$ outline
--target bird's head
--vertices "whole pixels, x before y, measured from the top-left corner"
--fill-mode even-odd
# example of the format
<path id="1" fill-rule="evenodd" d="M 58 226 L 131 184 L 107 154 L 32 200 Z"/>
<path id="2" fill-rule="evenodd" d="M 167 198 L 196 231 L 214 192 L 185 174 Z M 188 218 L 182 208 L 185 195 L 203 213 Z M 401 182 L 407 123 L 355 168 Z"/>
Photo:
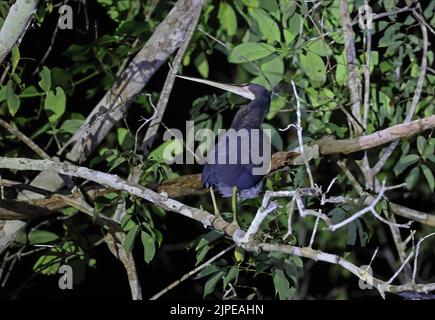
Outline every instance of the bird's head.
<path id="1" fill-rule="evenodd" d="M 254 95 L 255 98 L 250 100 L 259 99 L 264 99 L 269 98 L 270 100 L 271 92 L 261 85 L 257 84 L 249 83 L 241 86 L 247 91 L 250 92 Z"/>

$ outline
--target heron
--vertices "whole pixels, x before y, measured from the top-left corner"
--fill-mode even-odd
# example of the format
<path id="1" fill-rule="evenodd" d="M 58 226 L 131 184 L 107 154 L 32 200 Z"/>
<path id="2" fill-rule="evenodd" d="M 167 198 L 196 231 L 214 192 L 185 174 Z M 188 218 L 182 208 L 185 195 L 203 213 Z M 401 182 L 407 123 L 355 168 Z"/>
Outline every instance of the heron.
<path id="1" fill-rule="evenodd" d="M 221 216 L 218 208 L 214 191 L 216 189 L 222 197 L 232 197 L 233 224 L 238 227 L 237 214 L 237 207 L 238 199 L 256 198 L 263 188 L 263 179 L 265 172 L 255 172 L 254 168 L 265 167 L 270 168 L 270 155 L 262 154 L 262 163 L 254 162 L 251 155 L 253 149 L 260 151 L 270 151 L 270 140 L 261 128 L 265 117 L 269 109 L 271 98 L 271 92 L 261 85 L 250 83 L 238 85 L 221 83 L 208 80 L 184 76 L 177 76 L 184 79 L 209 85 L 236 94 L 251 101 L 247 104 L 240 106 L 232 121 L 228 132 L 218 137 L 217 143 L 209 150 L 206 161 L 202 171 L 202 184 L 210 190 L 215 216 Z M 230 162 L 231 155 L 235 157 L 236 161 Z M 244 156 L 247 161 L 243 161 Z"/>

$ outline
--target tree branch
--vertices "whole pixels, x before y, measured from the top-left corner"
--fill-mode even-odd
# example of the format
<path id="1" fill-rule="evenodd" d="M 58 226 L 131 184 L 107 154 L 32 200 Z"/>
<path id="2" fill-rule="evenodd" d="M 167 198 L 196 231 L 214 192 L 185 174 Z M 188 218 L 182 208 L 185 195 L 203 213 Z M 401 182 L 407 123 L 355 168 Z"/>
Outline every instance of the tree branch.
<path id="1" fill-rule="evenodd" d="M 348 7 L 347 0 L 340 0 L 340 14 L 343 32 L 344 42 L 347 62 L 348 72 L 348 76 L 347 85 L 349 89 L 350 94 L 350 98 L 352 106 L 351 109 L 353 117 L 359 122 L 359 125 L 354 125 L 354 129 L 358 136 L 362 133 L 362 129 L 360 126 L 362 122 L 361 120 L 360 103 L 361 105 L 360 90 L 360 82 L 358 78 L 358 73 L 356 68 L 357 64 L 357 60 L 354 40 L 355 36 L 353 30 Z"/>
<path id="2" fill-rule="evenodd" d="M 32 17 L 36 10 L 39 0 L 17 0 L 11 7 L 0 31 L 0 65 L 10 52 L 21 36 L 26 30 Z"/>
<path id="3" fill-rule="evenodd" d="M 148 154 L 153 143 L 161 121 L 162 121 L 165 110 L 172 90 L 176 75 L 181 64 L 183 57 L 193 35 L 199 20 L 204 2 L 203 0 L 200 0 L 195 10 L 192 14 L 191 21 L 186 33 L 183 41 L 177 53 L 172 66 L 167 76 L 156 108 L 157 112 L 157 116 L 153 118 L 143 139 L 142 148 L 145 154 Z"/>
<path id="4" fill-rule="evenodd" d="M 287 245 L 279 244 L 257 243 L 251 239 L 245 243 L 241 241 L 245 236 L 246 233 L 242 230 L 218 217 L 212 215 L 206 211 L 188 206 L 175 200 L 169 198 L 163 194 L 159 194 L 149 189 L 122 179 L 115 175 L 105 173 L 86 168 L 65 163 L 61 163 L 48 160 L 36 160 L 21 158 L 8 158 L 0 157 L 0 168 L 16 170 L 52 170 L 57 173 L 73 176 L 102 184 L 118 190 L 122 190 L 146 200 L 168 211 L 175 212 L 202 223 L 206 227 L 212 227 L 217 230 L 225 232 L 228 236 L 232 237 L 236 244 L 240 245 L 248 251 L 258 252 L 260 251 L 281 252 L 311 259 L 339 265 L 352 273 L 359 278 L 374 286 L 384 298 L 385 292 L 399 293 L 405 291 L 412 291 L 420 293 L 426 293 L 435 290 L 435 283 L 422 284 L 410 283 L 398 286 L 393 285 L 374 277 L 364 269 L 358 267 L 349 261 L 336 255 L 331 254 L 305 247 L 298 247 Z M 281 195 L 278 191 L 277 196 L 288 196 L 285 192 Z"/>

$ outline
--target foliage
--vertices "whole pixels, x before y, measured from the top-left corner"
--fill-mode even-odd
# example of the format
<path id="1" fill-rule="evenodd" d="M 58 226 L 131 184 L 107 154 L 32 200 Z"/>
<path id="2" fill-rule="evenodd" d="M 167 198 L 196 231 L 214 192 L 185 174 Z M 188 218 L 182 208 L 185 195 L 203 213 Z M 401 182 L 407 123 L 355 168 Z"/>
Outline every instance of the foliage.
<path id="1" fill-rule="evenodd" d="M 302 103 L 304 138 L 305 143 L 331 134 L 341 139 L 353 137 L 354 132 L 345 110 L 350 110 L 348 83 L 349 77 L 338 1 L 244 0 L 226 1 L 207 1 L 198 26 L 183 60 L 183 73 L 197 73 L 202 77 L 224 82 L 260 84 L 275 92 L 265 126 L 273 130 L 272 140 L 275 150 L 291 150 L 298 146 L 296 136 L 292 131 L 277 131 L 296 121 L 295 108 L 296 102 L 290 83 L 295 82 Z M 32 77 L 36 57 L 16 46 L 12 50 L 0 89 L 0 117 L 11 122 L 51 155 L 57 154 L 82 124 L 95 103 L 117 80 L 125 59 L 129 59 L 138 51 L 170 9 L 169 1 L 154 6 L 153 1 L 127 0 L 97 0 L 97 5 L 107 16 L 109 28 L 88 41 L 69 43 L 63 50 L 61 64 L 52 57 Z M 123 246 L 127 253 L 141 251 L 145 264 L 153 264 L 161 246 L 165 244 L 168 215 L 164 210 L 126 194 L 110 193 L 93 200 L 93 218 L 85 219 L 76 209 L 64 209 L 58 214 L 62 222 L 49 218 L 44 226 L 31 222 L 32 228 L 21 233 L 16 246 L 27 249 L 49 244 L 46 250 L 35 252 L 33 271 L 47 275 L 56 274 L 61 264 L 73 261 L 83 272 L 98 263 L 92 256 L 93 245 L 104 238 L 108 228 L 98 221 L 100 216 L 113 217 L 120 204 L 124 204 L 126 213 L 120 223 L 125 236 Z M 366 129 L 368 134 L 403 122 L 411 103 L 420 71 L 422 40 L 419 22 L 409 13 L 390 15 L 374 21 L 370 59 L 370 105 Z M 289 299 L 297 297 L 301 281 L 307 272 L 300 257 L 275 253 L 250 254 L 239 248 L 204 268 L 194 279 L 203 283 L 203 296 L 219 297 L 233 287 L 242 299 L 280 298 Z M 197 167 L 169 167 L 165 162 L 164 148 L 171 142 L 174 148 L 182 148 L 182 141 L 157 143 L 146 159 L 137 151 L 135 137 L 139 123 L 130 120 L 127 115 L 107 137 L 103 144 L 93 153 L 86 164 L 90 167 L 127 177 L 132 168 L 139 166 L 143 171 L 138 183 L 152 186 L 183 174 L 197 172 Z M 391 199 L 414 203 L 423 211 L 433 211 L 435 183 L 435 138 L 432 130 L 402 141 L 377 177 L 391 185 L 406 182 L 407 190 L 392 193 Z M 389 229 L 367 215 L 354 221 L 347 227 L 334 233 L 319 229 L 315 242 L 318 250 L 348 252 L 348 258 L 361 264 L 367 263 L 367 251 L 376 246 L 376 241 L 395 250 L 392 244 L 384 239 Z M 182 111 L 195 121 L 195 129 L 208 128 L 215 132 L 225 127 L 226 119 L 243 100 L 227 93 L 217 95 L 195 96 L 195 100 Z M 315 160 L 313 167 L 316 183 L 327 186 L 334 176 L 339 178 L 331 193 L 357 198 L 352 185 L 335 164 L 337 158 L 323 157 Z M 279 199 L 280 207 L 266 218 L 258 238 L 279 243 L 288 230 L 289 199 Z M 195 256 L 195 266 L 199 265 L 230 242 L 218 231 L 204 231 L 188 248 Z M 268 190 L 290 190 L 309 186 L 305 168 L 301 166 L 269 175 L 265 184 Z M 414 118 L 426 117 L 434 114 L 435 103 L 434 94 L 435 76 L 432 68 L 426 75 L 421 97 Z M 293 236 L 287 240 L 290 245 L 306 246 L 316 219 L 309 218 L 293 221 Z M 338 206 L 326 205 L 322 209 L 336 224 L 364 207 L 364 198 L 355 203 Z M 28 156 L 29 151 L 13 136 L 1 128 L 0 147 L 4 156 Z M 158 99 L 160 89 L 151 86 L 145 90 L 152 96 L 138 95 L 131 108 L 138 114 L 149 116 L 154 112 L 150 104 Z M 354 24 L 358 76 L 363 79 L 362 68 L 367 63 L 365 31 Z M 243 202 L 239 222 L 244 230 L 248 227 L 261 203 L 261 198 Z M 38 11 L 36 28 L 44 28 L 47 21 L 57 14 L 53 7 L 60 1 L 47 1 Z M 374 12 L 395 11 L 395 2 L 374 0 L 370 2 Z M 422 15 L 430 26 L 435 26 L 434 1 L 422 8 Z M 213 210 L 206 197 L 187 199 L 192 206 Z M 369 162 L 373 166 L 385 150 L 377 147 L 368 153 Z M 347 279 L 346 271 L 336 274 L 332 271 L 325 275 L 331 287 L 336 279 Z M 388 201 L 382 200 L 378 212 L 387 217 L 392 214 Z M 364 1 L 349 2 L 351 17 L 357 19 L 358 8 Z M 10 8 L 6 1 L 0 1 L 1 24 Z M 352 296 L 351 288 L 337 286 L 337 296 Z M 9 178 L 21 181 L 32 176 L 17 172 Z M 430 45 L 427 57 L 429 66 L 433 65 L 434 53 Z M 318 199 L 309 199 L 307 205 L 318 204 Z M 358 180 L 363 181 L 363 174 L 355 169 Z M 231 214 L 224 211 L 223 216 L 229 218 Z M 422 235 L 428 230 L 421 226 Z M 227 206 L 224 200 L 218 205 Z M 349 161 L 357 160 L 351 155 Z"/>

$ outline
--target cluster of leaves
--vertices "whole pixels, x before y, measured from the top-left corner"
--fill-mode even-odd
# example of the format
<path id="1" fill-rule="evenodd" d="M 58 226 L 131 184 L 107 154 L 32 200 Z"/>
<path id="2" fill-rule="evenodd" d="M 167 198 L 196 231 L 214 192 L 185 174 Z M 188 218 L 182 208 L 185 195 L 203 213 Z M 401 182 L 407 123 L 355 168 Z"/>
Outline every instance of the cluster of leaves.
<path id="1" fill-rule="evenodd" d="M 304 139 L 308 141 L 327 135 L 345 138 L 352 136 L 342 109 L 349 109 L 347 64 L 338 1 L 327 0 L 318 2 L 283 0 L 207 1 L 200 20 L 199 26 L 183 59 L 183 66 L 194 66 L 202 77 L 220 81 L 221 70 L 215 71 L 211 57 L 223 57 L 227 60 L 225 82 L 230 76 L 233 83 L 257 83 L 275 91 L 265 127 L 272 130 L 272 142 L 276 150 L 290 150 L 298 145 L 293 135 L 276 130 L 295 121 L 295 102 L 291 87 L 292 80 L 299 89 L 303 114 Z M 28 77 L 29 63 L 17 47 L 13 48 L 6 80 L 0 84 L 0 115 L 10 117 L 20 129 L 30 130 L 30 139 L 45 142 L 46 150 L 54 143 L 61 147 L 83 123 L 91 104 L 114 84 L 126 58 L 131 57 L 152 33 L 169 6 L 160 4 L 155 17 L 149 18 L 149 13 L 155 9 L 156 1 L 124 0 L 96 0 L 107 12 L 114 29 L 85 44 L 74 44 L 65 49 L 66 66 L 43 66 L 37 74 L 37 80 Z M 419 74 L 422 45 L 419 23 L 410 15 L 403 19 L 392 15 L 374 22 L 370 60 L 370 112 L 368 116 L 367 133 L 403 122 L 413 96 Z M 261 253 L 254 256 L 236 248 L 231 259 L 221 259 L 204 269 L 196 278 L 205 278 L 204 297 L 217 290 L 225 292 L 231 285 L 247 293 L 243 297 L 251 299 L 265 296 L 254 282 L 260 277 L 267 277 L 279 299 L 292 299 L 302 273 L 303 263 L 298 257 Z M 183 147 L 179 140 L 165 142 L 152 150 L 146 159 L 138 155 L 134 132 L 122 121 L 88 162 L 90 166 L 108 172 L 122 173 L 125 177 L 132 168 L 139 165 L 143 168 L 140 184 L 157 184 L 178 175 L 167 164 Z M 123 195 L 107 194 L 94 200 L 94 220 L 100 216 L 113 217 L 120 202 L 124 203 L 127 212 L 120 224 L 126 235 L 123 248 L 130 253 L 141 238 L 145 262 L 150 263 L 163 240 L 156 217 L 165 218 L 164 210 Z M 423 190 L 426 195 L 434 192 L 435 140 L 430 133 L 403 141 L 378 177 L 387 179 L 389 184 L 405 181 L 411 194 Z M 71 224 L 83 229 L 91 224 L 64 222 L 62 232 L 54 232 L 38 228 L 23 234 L 18 242 L 24 246 L 45 245 L 51 246 L 36 258 L 34 270 L 46 274 L 56 274 L 60 265 L 74 261 L 82 266 L 95 266 L 95 261 L 88 253 L 88 247 L 78 240 L 84 233 L 71 232 Z M 208 128 L 216 132 L 224 126 L 224 111 L 241 103 L 241 99 L 229 94 L 197 98 L 189 110 L 191 119 L 195 121 L 195 129 Z M 359 218 L 340 233 L 320 232 L 315 242 L 320 249 L 347 251 L 349 247 L 368 245 L 373 233 L 371 219 Z M 280 207 L 264 221 L 259 238 L 263 240 L 280 239 L 286 234 L 292 203 L 285 199 L 279 199 Z M 265 185 L 268 190 L 291 190 L 308 185 L 305 168 L 301 167 L 286 171 L 280 171 L 267 178 Z M 200 264 L 226 240 L 221 233 L 213 231 L 195 241 L 196 265 Z M 435 76 L 428 72 L 416 113 L 420 118 L 434 113 L 434 92 Z M 324 208 L 336 224 L 362 208 L 364 198 L 358 204 Z M 243 202 L 239 222 L 243 228 L 248 226 L 261 202 L 259 198 Z M 294 236 L 313 229 L 314 220 L 309 218 L 293 222 L 293 236 L 288 239 L 290 244 L 304 245 L 303 240 Z M 364 38 L 365 32 L 355 25 L 358 60 L 357 71 L 361 74 L 362 65 L 366 62 Z M 55 13 L 53 1 L 45 1 L 36 14 L 37 25 L 41 26 L 49 15 Z M 371 1 L 374 12 L 394 11 L 396 1 Z M 153 113 L 148 97 L 139 95 L 134 103 L 148 114 Z M 423 9 L 423 15 L 430 26 L 435 24 L 434 1 Z M 0 1 L 0 26 L 9 9 L 9 1 Z M 377 209 L 385 215 L 391 214 L 388 202 L 382 200 Z M 353 17 L 364 1 L 349 2 L 349 9 Z M 342 193 L 347 191 L 347 180 L 341 175 L 337 182 Z M 74 107 L 72 102 L 76 95 L 82 95 L 83 109 Z M 0 142 L 2 148 L 15 139 L 9 135 L 1 135 Z M 316 159 L 316 167 L 331 166 L 328 159 Z M 377 160 L 382 150 L 375 150 L 369 154 L 371 163 Z M 86 242 L 96 243 L 107 231 L 102 228 L 102 232 Z M 75 220 L 75 210 L 66 210 L 67 221 Z M 434 51 L 429 47 L 428 65 L 433 65 Z M 7 155 L 22 155 L 24 150 L 17 147 Z M 318 199 L 307 199 L 307 205 L 318 205 Z M 169 155 L 165 153 L 169 145 L 175 153 Z M 338 173 L 326 173 L 326 180 Z M 232 214 L 224 211 L 223 216 L 229 218 Z M 159 94 L 153 93 L 151 99 L 155 100 Z"/>

